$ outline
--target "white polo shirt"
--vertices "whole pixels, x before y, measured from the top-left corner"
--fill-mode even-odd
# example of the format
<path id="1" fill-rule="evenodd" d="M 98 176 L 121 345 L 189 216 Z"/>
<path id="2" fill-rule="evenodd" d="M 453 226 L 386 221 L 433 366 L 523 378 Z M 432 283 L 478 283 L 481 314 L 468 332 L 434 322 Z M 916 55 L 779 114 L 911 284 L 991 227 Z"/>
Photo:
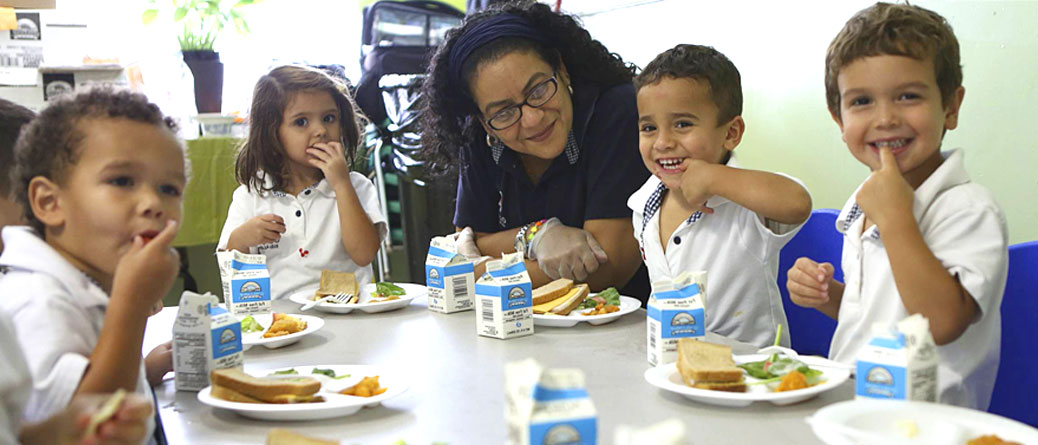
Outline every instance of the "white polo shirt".
<path id="1" fill-rule="evenodd" d="M 32 386 L 32 381 L 13 327 L 8 316 L 0 311 L 0 368 L 0 444 L 11 444 L 18 443 L 17 439 L 20 429 L 22 415 L 29 397 Z"/>
<path id="2" fill-rule="evenodd" d="M 773 344 L 777 325 L 784 325 L 781 344 L 789 346 L 788 326 L 777 284 L 779 251 L 792 238 L 802 225 L 788 225 L 768 221 L 746 208 L 720 196 L 711 197 L 706 204 L 714 210 L 713 214 L 694 213 L 676 229 L 670 238 L 665 253 L 660 243 L 659 220 L 659 207 L 666 189 L 660 180 L 653 176 L 629 198 L 628 205 L 631 209 L 635 236 L 638 240 L 651 282 L 673 279 L 684 271 L 708 270 L 705 314 L 706 330 L 761 347 Z M 733 155 L 726 166 L 739 168 Z"/>
<path id="3" fill-rule="evenodd" d="M 249 192 L 244 185 L 235 190 L 217 248 L 221 250 L 226 248 L 230 234 L 250 218 L 264 214 L 275 214 L 283 218 L 286 228 L 279 241 L 250 248 L 251 253 L 265 254 L 271 278 L 272 299 L 286 298 L 295 292 L 318 287 L 322 269 L 354 273 L 360 286 L 372 282 L 373 273 L 370 265 L 362 267 L 353 262 L 343 246 L 335 192 L 325 178 L 316 184 L 303 190 L 296 196 L 278 191 L 261 193 Z M 377 192 L 371 180 L 358 172 L 350 172 L 350 178 L 363 209 L 374 225 L 381 241 L 388 237 L 388 226 L 379 206 Z"/>
<path id="4" fill-rule="evenodd" d="M 1008 241 L 1005 217 L 993 196 L 985 187 L 971 182 L 964 168 L 962 151 L 941 152 L 945 161 L 914 192 L 913 213 L 926 243 L 936 257 L 973 297 L 980 310 L 975 320 L 957 340 L 938 348 L 940 359 L 938 372 L 939 402 L 985 410 L 989 404 L 998 368 L 1001 330 L 1000 306 L 1008 271 Z M 901 301 L 881 235 L 875 225 L 863 232 L 864 215 L 855 203 L 856 191 L 844 205 L 835 227 L 845 235 L 842 259 L 845 287 L 838 316 L 838 324 L 831 343 L 830 358 L 845 363 L 854 364 L 858 351 L 871 339 L 873 323 L 893 325 L 909 315 Z"/>
<path id="5" fill-rule="evenodd" d="M 76 268 L 26 226 L 6 226 L 2 232 L 5 249 L 0 259 L 0 267 L 6 270 L 0 277 L 0 310 L 11 320 L 32 377 L 32 391 L 22 416 L 24 422 L 40 422 L 61 411 L 67 406 L 79 385 L 89 362 L 89 358 L 98 340 L 109 299 L 108 295 L 85 274 Z M 152 401 L 152 391 L 146 379 L 144 363 L 142 358 L 135 392 Z M 146 438 L 151 440 L 155 424 L 152 418 L 148 418 Z"/>

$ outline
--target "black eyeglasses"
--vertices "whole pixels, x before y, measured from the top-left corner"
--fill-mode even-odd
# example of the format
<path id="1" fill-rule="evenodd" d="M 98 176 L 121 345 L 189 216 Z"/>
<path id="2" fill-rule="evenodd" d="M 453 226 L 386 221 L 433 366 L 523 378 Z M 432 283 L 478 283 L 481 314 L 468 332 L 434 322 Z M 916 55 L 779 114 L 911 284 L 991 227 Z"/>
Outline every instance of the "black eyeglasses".
<path id="1" fill-rule="evenodd" d="M 558 83 L 554 74 L 552 77 L 536 85 L 530 89 L 522 103 L 509 106 L 495 113 L 486 120 L 488 125 L 495 130 L 503 130 L 515 124 L 521 119 L 522 113 L 522 107 L 527 105 L 533 108 L 538 108 L 544 105 L 553 98 L 558 89 Z"/>

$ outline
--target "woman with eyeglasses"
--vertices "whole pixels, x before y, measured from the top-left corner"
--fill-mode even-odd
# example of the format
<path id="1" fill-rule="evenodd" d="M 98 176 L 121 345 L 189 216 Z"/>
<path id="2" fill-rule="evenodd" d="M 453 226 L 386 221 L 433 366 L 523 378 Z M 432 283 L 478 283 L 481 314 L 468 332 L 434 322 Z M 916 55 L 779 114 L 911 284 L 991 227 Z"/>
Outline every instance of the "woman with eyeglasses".
<path id="1" fill-rule="evenodd" d="M 625 295 L 648 299 L 648 281 L 633 233 L 627 199 L 649 176 L 638 155 L 637 111 L 632 79 L 635 70 L 589 35 L 571 16 L 552 12 L 549 6 L 532 1 L 505 5 L 470 16 L 462 25 L 449 31 L 432 59 L 423 88 L 424 101 L 422 142 L 425 159 L 435 166 L 459 172 L 455 226 L 463 230 L 459 240 L 466 243 L 463 254 L 496 256 L 511 252 L 523 252 L 535 287 L 561 277 L 589 283 L 595 291 L 615 285 Z"/>

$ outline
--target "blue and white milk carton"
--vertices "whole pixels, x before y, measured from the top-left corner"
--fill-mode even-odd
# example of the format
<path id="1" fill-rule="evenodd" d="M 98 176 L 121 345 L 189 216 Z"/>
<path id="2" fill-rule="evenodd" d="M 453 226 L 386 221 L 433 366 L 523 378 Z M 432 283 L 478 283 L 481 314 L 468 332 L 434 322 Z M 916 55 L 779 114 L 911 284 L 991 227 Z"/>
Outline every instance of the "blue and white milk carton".
<path id="1" fill-rule="evenodd" d="M 220 268 L 224 299 L 228 310 L 231 314 L 239 318 L 249 315 L 271 313 L 271 298 L 270 275 L 267 268 L 265 255 L 259 254 L 247 254 L 234 250 L 218 252 L 217 257 Z"/>
<path id="2" fill-rule="evenodd" d="M 652 290 L 647 306 L 647 354 L 649 363 L 655 366 L 676 361 L 678 339 L 688 337 L 701 339 L 705 334 L 706 271 L 684 272 L 672 281 L 660 281 L 652 283 Z"/>
<path id="3" fill-rule="evenodd" d="M 211 370 L 241 366 L 243 362 L 243 351 L 240 322 L 221 305 L 217 297 L 211 294 L 200 295 L 190 291 L 183 291 L 173 329 L 173 364 L 175 375 L 175 386 L 177 390 L 198 391 L 210 385 L 209 376 Z"/>
<path id="4" fill-rule="evenodd" d="M 877 333 L 868 344 L 858 352 L 856 367 L 856 397 L 924 401 L 937 402 L 938 372 L 938 352 L 930 331 L 928 319 L 919 314 L 914 314 L 897 323 L 897 332 L 891 332 L 888 326 L 876 326 L 873 330 Z"/>
<path id="5" fill-rule="evenodd" d="M 597 443 L 597 414 L 586 389 L 585 376 L 580 369 L 543 369 L 533 358 L 522 361 L 507 364 L 505 370 L 507 399 L 506 406 L 506 418 L 508 430 L 508 445 L 539 445 L 572 444 L 593 445 Z"/>
<path id="6" fill-rule="evenodd" d="M 532 283 L 520 253 L 505 254 L 502 259 L 489 261 L 486 266 L 486 273 L 475 283 L 477 313 L 477 334 L 484 336 L 506 339 L 534 334 L 534 327 L 532 307 Z"/>
<path id="7" fill-rule="evenodd" d="M 431 240 L 426 262 L 426 284 L 428 292 L 428 309 L 435 311 L 445 313 L 459 312 L 473 309 L 474 277 L 474 264 L 463 255 L 459 253 L 454 240 L 449 237 L 436 236 Z"/>

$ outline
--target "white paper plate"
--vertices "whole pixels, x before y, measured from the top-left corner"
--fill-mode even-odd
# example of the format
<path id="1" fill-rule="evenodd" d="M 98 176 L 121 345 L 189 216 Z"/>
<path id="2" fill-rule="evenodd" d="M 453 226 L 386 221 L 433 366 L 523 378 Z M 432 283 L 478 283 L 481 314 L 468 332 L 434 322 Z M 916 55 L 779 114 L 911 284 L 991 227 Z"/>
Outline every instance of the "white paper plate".
<path id="1" fill-rule="evenodd" d="M 376 285 L 372 283 L 364 286 L 359 294 L 359 303 L 343 304 L 325 302 L 318 305 L 314 308 L 323 312 L 343 314 L 349 313 L 355 309 L 369 313 L 383 312 L 402 308 L 408 306 L 412 300 L 427 293 L 426 286 L 418 284 L 406 283 L 392 283 L 406 290 L 406 294 L 395 300 L 374 303 L 370 302 L 372 292 L 375 292 Z M 292 302 L 303 305 L 313 301 L 312 298 L 316 290 L 312 288 L 292 294 L 289 298 Z"/>
<path id="2" fill-rule="evenodd" d="M 646 381 L 652 385 L 664 390 L 676 393 L 698 402 L 722 406 L 739 407 L 747 406 L 757 401 L 768 402 L 777 405 L 786 405 L 810 399 L 822 392 L 836 388 L 848 378 L 850 373 L 846 367 L 821 357 L 801 356 L 800 360 L 812 368 L 823 371 L 824 382 L 804 389 L 781 392 L 772 392 L 766 384 L 748 386 L 746 392 L 742 393 L 708 390 L 687 386 L 682 379 L 675 363 L 668 364 L 648 369 L 644 374 Z M 733 356 L 737 364 L 767 359 L 767 354 L 755 354 Z M 745 380 L 749 383 L 759 380 L 747 375 Z"/>
<path id="3" fill-rule="evenodd" d="M 635 311 L 640 308 L 641 302 L 637 299 L 625 296 L 620 296 L 620 310 L 616 312 L 601 315 L 585 316 L 580 313 L 592 310 L 588 309 L 575 310 L 565 316 L 533 314 L 534 322 L 535 326 L 560 327 L 572 327 L 581 322 L 585 322 L 595 325 L 599 325 L 611 322 L 622 316 Z M 598 294 L 591 294 L 592 297 Z"/>
<path id="4" fill-rule="evenodd" d="M 298 314 L 288 314 L 300 319 L 308 323 L 306 329 L 300 332 L 283 336 L 270 338 L 263 338 L 263 334 L 270 326 L 272 322 L 272 314 L 261 314 L 252 316 L 258 323 L 264 327 L 263 331 L 247 333 L 242 333 L 242 339 L 243 349 L 247 350 L 253 346 L 257 345 L 261 345 L 269 349 L 274 349 L 286 346 L 297 342 L 303 337 L 311 334 L 321 329 L 324 324 L 324 320 L 318 317 Z"/>
<path id="5" fill-rule="evenodd" d="M 229 410 L 243 416 L 256 419 L 281 421 L 314 420 L 347 416 L 355 413 L 364 407 L 374 407 L 384 401 L 404 393 L 408 388 L 406 380 L 390 374 L 384 374 L 378 367 L 366 365 L 317 365 L 294 367 L 303 376 L 312 376 L 322 381 L 322 390 L 318 393 L 325 398 L 325 402 L 292 404 L 259 404 L 232 402 L 212 397 L 210 387 L 206 387 L 198 393 L 198 400 L 202 403 L 216 408 Z M 359 382 L 362 377 L 378 375 L 380 386 L 388 389 L 380 395 L 367 398 L 343 395 L 325 389 L 340 390 Z M 334 381 L 322 375 L 313 376 L 307 373 L 315 367 L 334 370 L 338 375 L 351 374 L 350 382 L 343 382 L 334 388 L 329 388 L 329 382 Z M 275 368 L 261 371 L 246 369 L 250 374 L 258 376 L 266 375 L 274 371 L 287 368 Z"/>
<path id="6" fill-rule="evenodd" d="M 858 399 L 832 404 L 819 410 L 807 420 L 818 437 L 830 445 L 868 443 L 901 444 L 965 444 L 969 440 L 985 435 L 997 434 L 1002 440 L 1028 444 L 1038 444 L 1038 430 L 1020 422 L 985 412 L 953 406 L 925 402 Z M 918 433 L 912 438 L 906 437 L 902 430 L 904 424 L 914 425 Z"/>

